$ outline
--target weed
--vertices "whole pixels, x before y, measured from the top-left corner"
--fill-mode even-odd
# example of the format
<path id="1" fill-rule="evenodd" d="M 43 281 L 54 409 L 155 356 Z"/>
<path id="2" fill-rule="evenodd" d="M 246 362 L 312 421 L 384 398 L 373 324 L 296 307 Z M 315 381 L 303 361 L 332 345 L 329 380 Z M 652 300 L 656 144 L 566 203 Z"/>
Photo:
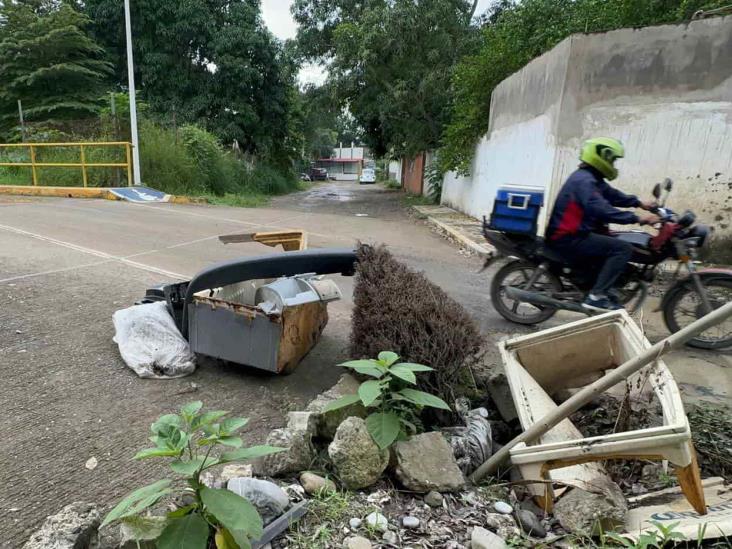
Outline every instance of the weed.
<path id="1" fill-rule="evenodd" d="M 255 194 L 239 194 L 227 193 L 221 196 L 219 196 L 210 194 L 202 196 L 209 204 L 237 207 L 253 208 L 265 206 L 270 202 L 270 197 L 263 194 L 253 193 Z"/>
<path id="2" fill-rule="evenodd" d="M 402 202 L 406 207 L 426 205 L 434 205 L 434 201 L 427 196 L 419 195 L 408 194 L 404 194 L 402 198 Z"/>
<path id="3" fill-rule="evenodd" d="M 376 410 L 367 417 L 365 421 L 368 432 L 381 449 L 386 449 L 397 440 L 404 440 L 411 434 L 417 433 L 421 424 L 419 413 L 423 407 L 431 407 L 450 411 L 450 407 L 440 398 L 425 392 L 410 388 L 417 383 L 416 373 L 434 371 L 430 367 L 413 363 L 396 363 L 400 356 L 390 351 L 381 351 L 376 359 L 358 360 L 346 362 L 340 365 L 354 370 L 360 374 L 375 378 L 362 382 L 356 395 L 346 395 L 327 405 L 324 411 L 326 412 L 346 407 L 360 401 L 367 408 Z"/>
<path id="4" fill-rule="evenodd" d="M 301 521 L 286 535 L 293 549 L 326 549 L 333 547 L 339 524 L 350 515 L 351 497 L 348 492 L 336 492 L 320 491 L 309 501 L 308 515 Z M 313 532 L 309 527 L 311 522 L 317 524 Z"/>
<path id="5" fill-rule="evenodd" d="M 248 460 L 282 451 L 281 447 L 257 446 L 244 448 L 242 438 L 235 433 L 249 423 L 247 418 L 225 418 L 229 412 L 217 411 L 202 412 L 203 403 L 197 400 L 182 407 L 179 414 L 162 415 L 151 427 L 153 447 L 142 450 L 135 455 L 135 459 L 162 458 L 169 459 L 169 468 L 180 477 L 175 480 L 163 479 L 132 492 L 113 508 L 103 521 L 102 526 L 115 522 L 122 522 L 135 531 L 137 540 L 156 540 L 156 546 L 162 549 L 185 547 L 192 549 L 208 549 L 213 536 L 216 546 L 234 549 L 250 549 L 250 540 L 261 538 L 263 530 L 262 520 L 254 506 L 246 499 L 228 490 L 209 488 L 202 483 L 200 476 L 204 471 L 220 464 Z M 176 483 L 180 485 L 177 494 L 188 498 L 188 503 L 162 517 L 153 517 L 142 514 L 163 499 L 174 497 L 177 491 L 172 488 Z"/>

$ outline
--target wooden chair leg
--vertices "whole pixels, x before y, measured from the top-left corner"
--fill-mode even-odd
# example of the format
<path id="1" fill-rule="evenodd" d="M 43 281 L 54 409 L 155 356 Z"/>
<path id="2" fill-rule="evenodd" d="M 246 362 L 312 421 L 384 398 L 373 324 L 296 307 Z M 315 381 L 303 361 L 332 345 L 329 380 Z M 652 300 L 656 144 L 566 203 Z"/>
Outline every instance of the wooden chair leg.
<path id="1" fill-rule="evenodd" d="M 701 515 L 707 514 L 704 492 L 699 468 L 695 451 L 693 447 L 691 449 L 692 461 L 687 467 L 675 467 L 675 471 L 683 494 L 695 510 Z"/>

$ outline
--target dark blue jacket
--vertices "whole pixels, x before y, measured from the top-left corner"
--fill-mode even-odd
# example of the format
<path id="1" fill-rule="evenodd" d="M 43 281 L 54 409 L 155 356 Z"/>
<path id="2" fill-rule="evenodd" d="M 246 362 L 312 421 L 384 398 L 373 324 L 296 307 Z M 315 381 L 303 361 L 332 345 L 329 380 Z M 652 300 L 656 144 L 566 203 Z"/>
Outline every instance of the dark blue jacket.
<path id="1" fill-rule="evenodd" d="M 620 210 L 614 207 L 638 207 L 641 201 L 635 196 L 626 194 L 610 186 L 599 172 L 591 167 L 582 166 L 571 174 L 560 190 L 554 205 L 546 234 L 549 239 L 554 240 L 569 236 L 579 236 L 592 232 L 607 233 L 607 223 L 624 224 L 633 224 L 639 221 L 638 216 L 629 211 Z"/>

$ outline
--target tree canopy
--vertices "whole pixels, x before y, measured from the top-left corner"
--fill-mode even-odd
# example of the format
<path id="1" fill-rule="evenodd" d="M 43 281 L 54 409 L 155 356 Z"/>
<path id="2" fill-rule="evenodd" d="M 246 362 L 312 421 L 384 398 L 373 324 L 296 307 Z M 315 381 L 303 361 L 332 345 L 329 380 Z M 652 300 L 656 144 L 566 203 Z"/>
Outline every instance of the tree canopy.
<path id="1" fill-rule="evenodd" d="M 450 111 L 450 81 L 453 67 L 463 55 L 471 51 L 476 33 L 470 23 L 476 3 L 463 0 L 296 0 L 292 8 L 295 19 L 299 23 L 298 40 L 299 51 L 305 58 L 326 63 L 334 97 L 341 107 L 348 110 L 363 130 L 367 144 L 379 155 L 391 150 L 399 154 L 412 154 L 438 145 Z"/>
<path id="2" fill-rule="evenodd" d="M 488 129 L 490 100 L 492 92 L 499 83 L 533 59 L 552 48 L 565 38 L 574 33 L 607 31 L 624 27 L 638 27 L 689 20 L 697 10 L 714 8 L 729 4 L 729 0 L 521 0 L 500 0 L 483 19 L 480 48 L 477 53 L 464 57 L 456 67 L 452 81 L 453 99 L 451 116 L 443 134 L 440 158 L 442 170 L 456 169 L 464 173 L 468 171 L 474 152 L 475 144 Z"/>
<path id="3" fill-rule="evenodd" d="M 18 124 L 17 101 L 21 99 L 25 116 L 30 120 L 54 120 L 87 117 L 98 112 L 101 97 L 112 68 L 103 58 L 103 50 L 84 32 L 90 20 L 70 5 L 49 0 L 0 2 L 0 105 L 0 133 L 5 133 Z"/>
<path id="4" fill-rule="evenodd" d="M 132 3 L 133 50 L 137 82 L 142 96 L 149 104 L 152 113 L 170 119 L 173 115 L 182 122 L 195 122 L 209 129 L 226 142 L 238 141 L 245 151 L 278 155 L 290 146 L 287 123 L 297 66 L 292 57 L 280 42 L 272 36 L 263 23 L 258 0 L 189 0 L 185 2 L 165 2 L 158 0 L 138 0 Z M 121 2 L 117 0 L 85 0 L 84 7 L 94 21 L 93 34 L 107 50 L 115 66 L 118 81 L 122 86 L 126 81 L 126 55 L 124 49 L 124 16 Z"/>

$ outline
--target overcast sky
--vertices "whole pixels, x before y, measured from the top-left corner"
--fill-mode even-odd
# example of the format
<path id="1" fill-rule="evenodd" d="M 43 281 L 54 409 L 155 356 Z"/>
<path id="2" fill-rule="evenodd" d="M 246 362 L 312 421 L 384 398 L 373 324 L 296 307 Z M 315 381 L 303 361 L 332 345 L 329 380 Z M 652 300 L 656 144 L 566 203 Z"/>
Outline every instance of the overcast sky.
<path id="1" fill-rule="evenodd" d="M 297 31 L 297 26 L 290 13 L 290 6 L 293 0 L 261 0 L 263 18 L 270 31 L 280 39 L 294 38 Z M 308 65 L 303 67 L 300 73 L 300 78 L 301 82 L 306 83 L 312 82 L 320 85 L 325 80 L 325 75 L 323 69 L 316 65 Z M 476 15 L 479 15 L 486 10 L 493 0 L 479 0 Z"/>

